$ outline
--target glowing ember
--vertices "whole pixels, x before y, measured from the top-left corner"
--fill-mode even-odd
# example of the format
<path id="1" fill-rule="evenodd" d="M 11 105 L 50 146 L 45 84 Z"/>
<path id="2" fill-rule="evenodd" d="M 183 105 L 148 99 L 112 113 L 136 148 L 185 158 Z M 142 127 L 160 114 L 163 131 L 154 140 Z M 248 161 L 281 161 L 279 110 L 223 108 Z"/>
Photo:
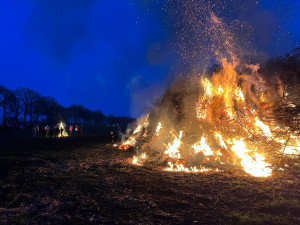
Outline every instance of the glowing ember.
<path id="1" fill-rule="evenodd" d="M 156 136 L 159 136 L 159 133 L 162 127 L 162 123 L 160 122 L 159 122 L 156 128 Z"/>
<path id="2" fill-rule="evenodd" d="M 212 86 L 211 82 L 206 78 L 205 78 L 201 80 L 202 82 L 202 84 L 204 88 L 205 93 L 208 98 L 211 97 L 212 97 L 213 93 Z"/>
<path id="3" fill-rule="evenodd" d="M 179 137 L 175 136 L 173 143 L 174 144 L 170 144 L 170 142 L 167 146 L 167 150 L 163 153 L 166 155 L 172 158 L 181 158 L 181 156 L 179 152 L 179 148 L 181 144 L 181 140 L 183 132 L 184 131 L 180 131 L 179 133 Z"/>
<path id="4" fill-rule="evenodd" d="M 142 165 L 143 160 L 146 160 L 147 158 L 147 157 L 146 153 L 143 153 L 138 156 L 134 156 L 132 162 L 133 164 L 138 165 Z"/>
<path id="5" fill-rule="evenodd" d="M 176 163 L 175 165 L 170 162 L 168 162 L 168 167 L 164 169 L 167 171 L 178 172 L 196 173 L 200 173 L 212 171 L 217 172 L 219 172 L 219 170 L 217 169 L 214 170 L 210 168 L 200 167 L 201 168 L 192 167 L 188 168 L 181 164 Z"/>
<path id="6" fill-rule="evenodd" d="M 221 134 L 216 132 L 215 135 L 215 136 L 218 140 L 220 145 L 221 145 L 222 148 L 227 149 L 227 146 L 223 140 L 222 135 Z"/>
<path id="7" fill-rule="evenodd" d="M 131 163 L 138 165 L 138 157 L 136 156 L 133 157 L 133 162 Z"/>
<path id="8" fill-rule="evenodd" d="M 233 139 L 233 145 L 231 148 L 232 152 L 233 150 L 237 156 L 237 157 L 241 159 L 241 164 L 245 171 L 250 174 L 254 176 L 261 177 L 267 177 L 271 175 L 273 171 L 269 168 L 271 165 L 265 162 L 264 163 L 265 158 L 257 153 L 258 152 L 254 152 L 254 156 L 250 157 L 249 153 L 253 152 L 252 151 L 247 149 L 243 140 L 242 139 L 238 140 Z"/>
<path id="9" fill-rule="evenodd" d="M 224 92 L 220 84 L 217 92 L 218 95 L 220 95 Z"/>
<path id="10" fill-rule="evenodd" d="M 142 125 L 138 125 L 137 127 L 133 132 L 133 134 L 136 134 L 140 132 L 142 128 Z"/>
<path id="11" fill-rule="evenodd" d="M 259 127 L 262 131 L 264 135 L 269 136 L 267 137 L 272 137 L 272 136 L 269 126 L 266 125 L 257 118 L 259 117 L 255 117 L 255 126 Z"/>
<path id="12" fill-rule="evenodd" d="M 134 146 L 136 144 L 136 140 L 135 137 L 128 137 L 130 138 L 121 145 L 127 146 L 128 144 L 130 146 Z"/>
<path id="13" fill-rule="evenodd" d="M 284 145 L 285 143 L 287 144 L 283 146 L 282 153 L 289 155 L 300 155 L 300 138 L 295 136 L 291 135 L 288 141 L 281 140 L 283 141 L 281 141 Z"/>
<path id="14" fill-rule="evenodd" d="M 195 152 L 195 153 L 204 152 L 202 153 L 206 156 L 210 156 L 215 154 L 214 153 L 210 148 L 208 144 L 206 143 L 206 139 L 203 137 L 201 137 L 201 140 L 197 143 L 196 143 L 192 146 Z"/>
<path id="15" fill-rule="evenodd" d="M 143 130 L 144 129 L 146 129 L 149 123 L 148 118 L 149 120 L 149 114 L 147 114 L 147 116 L 139 121 L 139 123 L 135 129 L 134 130 L 132 136 L 131 136 L 119 146 L 119 149 L 122 150 L 126 150 L 133 146 L 135 146 L 136 142 L 136 138 L 140 137 Z M 143 135 L 143 136 L 147 135 L 147 130 L 146 130 Z"/>
<path id="16" fill-rule="evenodd" d="M 245 100 L 242 90 L 241 92 L 241 89 L 238 88 L 235 90 L 235 94 L 238 99 L 242 101 L 246 101 Z"/>

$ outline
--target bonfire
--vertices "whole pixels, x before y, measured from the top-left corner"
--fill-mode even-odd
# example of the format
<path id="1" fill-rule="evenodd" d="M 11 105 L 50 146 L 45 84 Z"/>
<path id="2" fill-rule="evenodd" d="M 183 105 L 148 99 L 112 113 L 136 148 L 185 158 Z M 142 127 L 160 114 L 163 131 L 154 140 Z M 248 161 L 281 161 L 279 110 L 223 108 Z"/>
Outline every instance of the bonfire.
<path id="1" fill-rule="evenodd" d="M 132 163 L 138 165 L 160 165 L 165 171 L 206 172 L 235 171 L 258 177 L 270 177 L 274 171 L 283 170 L 287 167 L 298 163 L 300 152 L 299 123 L 294 123 L 299 120 L 299 113 L 293 114 L 287 113 L 299 107 L 297 101 L 297 88 L 290 88 L 279 78 L 273 83 L 268 82 L 259 71 L 259 65 L 249 65 L 241 63 L 228 47 L 228 57 L 219 57 L 220 69 L 211 74 L 205 73 L 188 76 L 174 83 L 171 87 L 148 114 L 139 119 L 131 135 L 120 145 L 120 149 L 124 150 L 134 147 L 137 153 L 133 158 Z M 212 14 L 212 22 L 219 27 L 220 21 Z"/>
<path id="2" fill-rule="evenodd" d="M 57 127 L 59 128 L 59 132 L 58 137 L 65 137 L 69 136 L 66 130 L 66 124 L 65 123 L 61 121 L 58 125 L 57 123 Z M 60 132 L 62 128 L 63 132 L 62 133 Z"/>

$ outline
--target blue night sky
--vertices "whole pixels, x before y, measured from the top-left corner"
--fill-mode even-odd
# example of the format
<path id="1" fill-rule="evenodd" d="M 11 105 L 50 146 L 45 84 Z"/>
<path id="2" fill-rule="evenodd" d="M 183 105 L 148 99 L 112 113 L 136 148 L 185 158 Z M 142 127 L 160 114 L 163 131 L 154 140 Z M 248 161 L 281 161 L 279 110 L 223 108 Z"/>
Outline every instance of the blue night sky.
<path id="1" fill-rule="evenodd" d="M 176 47 L 173 43 L 176 28 L 170 22 L 175 15 L 168 15 L 164 1 L 137 0 L 13 0 L 0 0 L 0 9 L 1 32 L 0 39 L 0 84 L 12 89 L 19 87 L 28 87 L 40 93 L 44 96 L 52 96 L 61 104 L 66 107 L 72 104 L 80 104 L 92 110 L 100 109 L 105 115 L 114 114 L 118 116 L 138 116 L 153 103 L 154 99 L 160 95 L 169 77 L 174 73 L 173 69 L 179 59 Z M 244 1 L 247 7 L 242 19 L 247 20 L 254 27 L 255 45 L 259 51 L 268 56 L 279 55 L 289 51 L 298 46 L 300 41 L 300 0 L 295 0 L 250 0 Z"/>

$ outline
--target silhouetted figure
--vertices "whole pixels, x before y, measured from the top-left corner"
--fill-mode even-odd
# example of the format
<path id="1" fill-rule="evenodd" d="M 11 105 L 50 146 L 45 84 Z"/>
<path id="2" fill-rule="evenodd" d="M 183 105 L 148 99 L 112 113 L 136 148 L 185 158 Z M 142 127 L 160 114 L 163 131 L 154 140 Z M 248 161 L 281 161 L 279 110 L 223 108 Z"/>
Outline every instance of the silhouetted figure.
<path id="1" fill-rule="evenodd" d="M 73 135 L 73 126 L 71 124 L 69 127 L 69 134 L 72 135 Z"/>
<path id="2" fill-rule="evenodd" d="M 40 125 L 36 125 L 36 136 L 39 137 L 40 129 Z"/>
<path id="3" fill-rule="evenodd" d="M 54 130 L 52 126 L 51 125 L 49 132 L 49 138 L 52 139 L 53 138 Z"/>
<path id="4" fill-rule="evenodd" d="M 79 131 L 80 135 L 83 135 L 83 126 L 82 124 L 79 128 Z"/>
<path id="5" fill-rule="evenodd" d="M 37 134 L 36 127 L 35 125 L 33 128 L 32 126 L 33 137 L 36 137 Z"/>
<path id="6" fill-rule="evenodd" d="M 58 138 L 59 132 L 59 128 L 60 127 L 56 126 L 55 131 L 55 138 Z"/>
<path id="7" fill-rule="evenodd" d="M 79 129 L 78 130 L 78 125 L 76 125 L 75 128 L 75 134 L 78 135 Z"/>
<path id="8" fill-rule="evenodd" d="M 60 129 L 61 138 L 62 136 L 63 138 L 63 132 L 64 130 L 62 126 Z"/>
<path id="9" fill-rule="evenodd" d="M 42 137 L 46 137 L 46 131 L 44 126 L 42 126 L 41 132 L 40 132 Z"/>
<path id="10" fill-rule="evenodd" d="M 45 137 L 49 136 L 49 127 L 50 126 L 46 125 L 44 131 L 45 129 Z"/>
<path id="11" fill-rule="evenodd" d="M 123 134 L 122 133 L 120 125 L 118 123 L 116 124 L 117 128 L 117 137 L 118 141 L 120 138 L 120 136 L 121 138 Z"/>
<path id="12" fill-rule="evenodd" d="M 110 133 L 111 141 L 113 144 L 115 137 L 114 132 L 112 131 Z"/>

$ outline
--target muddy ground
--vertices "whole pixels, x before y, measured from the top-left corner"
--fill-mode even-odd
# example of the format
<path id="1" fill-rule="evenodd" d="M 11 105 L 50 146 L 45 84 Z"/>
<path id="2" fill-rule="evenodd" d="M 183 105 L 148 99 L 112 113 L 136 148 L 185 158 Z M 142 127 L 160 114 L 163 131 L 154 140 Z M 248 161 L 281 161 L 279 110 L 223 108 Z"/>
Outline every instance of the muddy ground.
<path id="1" fill-rule="evenodd" d="M 120 151 L 100 137 L 75 137 L 50 140 L 46 139 L 35 139 L 1 140 L 0 145 L 0 224 L 300 224 L 300 171 L 294 168 L 288 171 L 277 173 L 270 178 L 257 178 L 229 173 L 213 173 L 193 174 L 164 172 L 159 169 L 134 166 L 129 163 L 129 158 L 133 156 L 134 151 Z"/>

